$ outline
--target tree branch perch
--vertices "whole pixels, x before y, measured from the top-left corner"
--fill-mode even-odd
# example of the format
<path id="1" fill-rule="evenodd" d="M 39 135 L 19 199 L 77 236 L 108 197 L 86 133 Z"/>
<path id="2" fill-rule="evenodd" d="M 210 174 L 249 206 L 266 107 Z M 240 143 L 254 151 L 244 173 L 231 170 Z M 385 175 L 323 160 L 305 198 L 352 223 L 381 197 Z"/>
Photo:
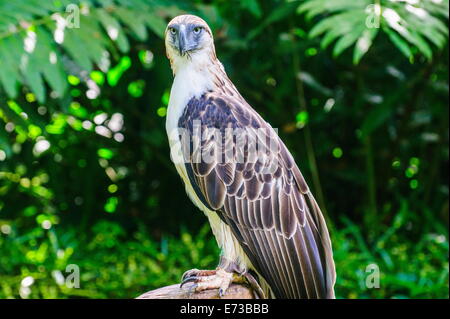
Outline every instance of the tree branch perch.
<path id="1" fill-rule="evenodd" d="M 222 298 L 219 297 L 218 289 L 211 289 L 198 292 L 193 292 L 193 283 L 189 283 L 180 288 L 180 284 L 176 284 L 152 290 L 140 295 L 135 299 L 256 299 L 252 289 L 247 286 L 243 284 L 231 284 Z"/>

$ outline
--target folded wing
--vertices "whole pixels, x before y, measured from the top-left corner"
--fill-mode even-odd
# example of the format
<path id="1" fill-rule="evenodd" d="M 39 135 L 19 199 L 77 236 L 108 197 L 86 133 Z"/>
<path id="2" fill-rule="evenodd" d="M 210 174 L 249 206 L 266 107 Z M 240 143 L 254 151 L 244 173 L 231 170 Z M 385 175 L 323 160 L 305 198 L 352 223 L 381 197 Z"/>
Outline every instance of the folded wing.
<path id="1" fill-rule="evenodd" d="M 229 225 L 255 269 L 268 283 L 275 297 L 280 298 L 334 298 L 335 271 L 328 231 L 322 214 L 293 158 L 272 127 L 261 118 L 243 99 L 210 92 L 190 101 L 179 121 L 179 127 L 183 128 L 194 138 L 183 146 L 187 160 L 185 165 L 193 188 L 204 205 L 217 212 L 224 222 Z M 201 139 L 194 139 L 200 131 Z"/>

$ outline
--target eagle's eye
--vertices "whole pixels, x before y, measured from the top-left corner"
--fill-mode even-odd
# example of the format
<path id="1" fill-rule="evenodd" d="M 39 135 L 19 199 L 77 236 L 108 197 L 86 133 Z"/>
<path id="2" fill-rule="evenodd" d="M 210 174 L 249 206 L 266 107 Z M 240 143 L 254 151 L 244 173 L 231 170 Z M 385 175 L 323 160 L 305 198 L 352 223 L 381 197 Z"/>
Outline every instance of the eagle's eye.
<path id="1" fill-rule="evenodd" d="M 198 34 L 202 31 L 202 27 L 198 27 L 198 26 L 194 28 L 193 31 L 194 34 Z"/>
<path id="2" fill-rule="evenodd" d="M 172 27 L 170 29 L 169 27 L 169 32 L 174 35 L 175 33 L 176 35 L 176 29 Z"/>

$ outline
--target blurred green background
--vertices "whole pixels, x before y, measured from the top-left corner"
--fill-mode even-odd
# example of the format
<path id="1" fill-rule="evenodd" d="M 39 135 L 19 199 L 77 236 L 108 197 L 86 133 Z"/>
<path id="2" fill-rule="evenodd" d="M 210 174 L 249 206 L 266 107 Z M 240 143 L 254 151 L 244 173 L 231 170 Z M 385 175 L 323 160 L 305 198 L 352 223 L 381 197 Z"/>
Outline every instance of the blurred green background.
<path id="1" fill-rule="evenodd" d="M 178 282 L 185 269 L 216 267 L 219 251 L 202 213 L 192 205 L 170 160 L 164 126 L 172 75 L 165 54 L 163 36 L 166 23 L 176 15 L 187 12 L 202 16 L 213 29 L 218 55 L 231 78 L 248 102 L 278 130 L 306 177 L 329 221 L 337 271 L 336 294 L 338 298 L 448 298 L 449 271 L 448 258 L 448 177 L 449 141 L 448 102 L 448 0 L 420 1 L 366 0 L 312 0 L 296 1 L 274 0 L 153 1 L 145 0 L 0 0 L 0 298 L 132 298 L 148 290 Z M 379 289 L 368 289 L 365 283 L 369 264 L 377 264 L 381 275 Z M 79 266 L 80 288 L 67 288 L 67 265 Z"/>

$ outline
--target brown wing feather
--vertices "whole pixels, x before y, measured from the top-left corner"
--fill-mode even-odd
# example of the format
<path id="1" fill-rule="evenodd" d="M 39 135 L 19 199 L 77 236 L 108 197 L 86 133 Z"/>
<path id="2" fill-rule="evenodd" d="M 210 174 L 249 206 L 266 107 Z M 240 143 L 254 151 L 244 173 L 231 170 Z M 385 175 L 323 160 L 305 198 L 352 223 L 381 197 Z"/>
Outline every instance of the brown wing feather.
<path id="1" fill-rule="evenodd" d="M 218 149 L 211 148 L 213 136 L 208 130 L 217 129 L 225 135 L 225 128 L 244 129 L 253 129 L 264 128 L 266 133 L 257 137 L 258 146 L 262 145 L 261 154 L 256 163 L 252 161 L 248 143 L 239 144 L 237 140 L 226 140 L 224 145 L 233 146 L 232 161 L 225 163 L 215 160 L 208 163 L 200 163 L 186 164 L 191 182 L 209 207 L 215 210 L 230 227 L 258 273 L 268 282 L 276 298 L 334 298 L 335 271 L 328 231 L 323 217 L 301 173 L 288 150 L 272 129 L 250 106 L 240 99 L 214 93 L 208 93 L 200 98 L 191 100 L 179 122 L 180 127 L 191 129 L 193 120 L 200 120 L 208 140 L 201 143 L 202 151 L 212 152 L 215 159 L 224 158 L 224 148 Z M 236 163 L 239 156 L 243 157 L 243 162 Z M 270 142 L 277 147 L 271 149 Z"/>

